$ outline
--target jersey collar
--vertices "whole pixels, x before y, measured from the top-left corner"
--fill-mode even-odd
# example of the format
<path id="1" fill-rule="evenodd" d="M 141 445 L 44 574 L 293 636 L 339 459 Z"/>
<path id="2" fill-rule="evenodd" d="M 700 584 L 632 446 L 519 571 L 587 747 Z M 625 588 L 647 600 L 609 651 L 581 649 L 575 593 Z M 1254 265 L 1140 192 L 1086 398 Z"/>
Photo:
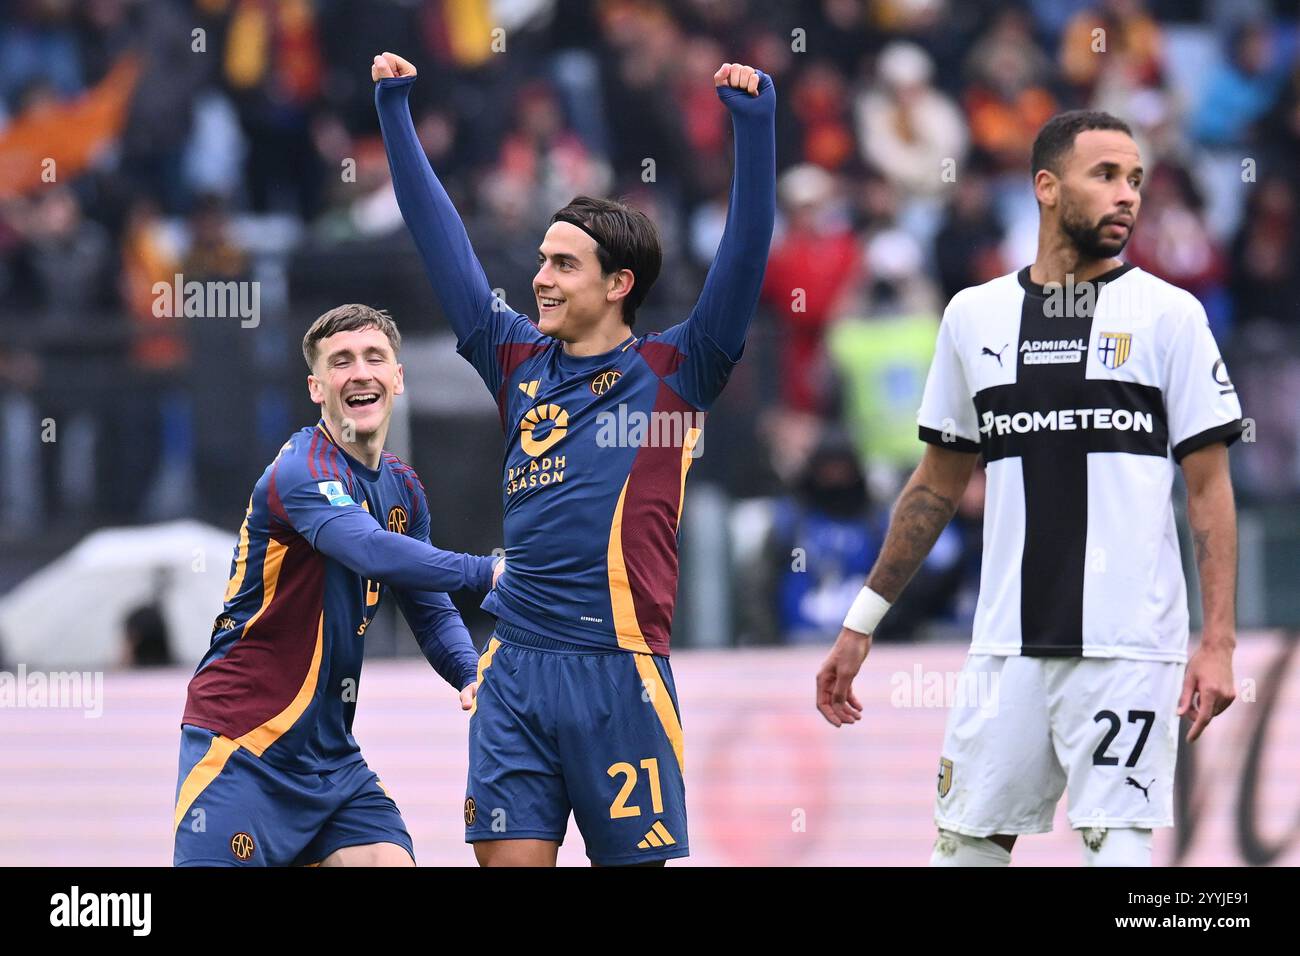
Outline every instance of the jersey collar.
<path id="1" fill-rule="evenodd" d="M 384 467 L 384 459 L 382 454 L 379 468 L 372 469 L 349 454 L 333 437 L 323 417 L 317 424 L 317 428 L 345 459 L 352 471 L 361 475 L 372 482 L 378 479 Z"/>
<path id="2" fill-rule="evenodd" d="M 1048 297 L 1044 285 L 1034 282 L 1030 278 L 1030 266 L 1026 266 L 1017 273 L 1017 277 L 1020 284 L 1027 292 L 1040 297 Z M 1133 263 L 1124 263 L 1119 266 L 1099 275 L 1088 281 L 1094 284 L 1101 285 L 1117 279 L 1135 268 Z"/>
<path id="3" fill-rule="evenodd" d="M 588 356 L 572 356 L 565 352 L 561 343 L 558 352 L 558 360 L 562 368 L 571 371 L 583 371 L 603 366 L 634 345 L 638 340 L 637 336 L 629 335 L 626 339 L 607 352 Z"/>

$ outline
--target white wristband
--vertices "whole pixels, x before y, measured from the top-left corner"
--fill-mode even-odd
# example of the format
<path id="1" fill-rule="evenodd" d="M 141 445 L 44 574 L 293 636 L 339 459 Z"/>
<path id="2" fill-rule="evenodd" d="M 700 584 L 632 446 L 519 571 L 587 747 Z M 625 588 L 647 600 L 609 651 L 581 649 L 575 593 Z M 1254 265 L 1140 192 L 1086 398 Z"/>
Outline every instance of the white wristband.
<path id="1" fill-rule="evenodd" d="M 844 627 L 860 633 L 869 635 L 873 634 L 880 621 L 892 605 L 869 587 L 864 586 L 856 597 L 843 622 Z"/>

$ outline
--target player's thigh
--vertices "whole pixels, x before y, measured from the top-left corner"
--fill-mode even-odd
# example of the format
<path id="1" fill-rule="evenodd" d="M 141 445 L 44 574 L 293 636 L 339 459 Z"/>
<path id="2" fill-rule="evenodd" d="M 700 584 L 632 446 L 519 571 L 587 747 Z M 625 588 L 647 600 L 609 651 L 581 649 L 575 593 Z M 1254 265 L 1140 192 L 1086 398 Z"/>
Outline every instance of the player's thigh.
<path id="1" fill-rule="evenodd" d="M 1065 777 L 1052 749 L 1046 695 L 1039 659 L 1016 656 L 969 655 L 955 682 L 937 775 L 934 822 L 940 828 L 975 837 L 1050 832 L 1056 803 L 1064 790 Z"/>
<path id="2" fill-rule="evenodd" d="M 290 866 L 330 811 L 313 777 L 286 773 L 268 765 L 224 736 L 188 725 L 183 728 L 174 825 L 174 866 Z"/>
<path id="3" fill-rule="evenodd" d="M 1082 658 L 1053 662 L 1055 672 L 1048 681 L 1054 743 L 1061 763 L 1068 769 L 1069 821 L 1074 828 L 1130 828 L 1147 829 L 1171 826 L 1178 727 L 1176 708 L 1185 666 L 1181 663 Z"/>
<path id="4" fill-rule="evenodd" d="M 405 847 L 391 843 L 378 843 L 363 845 L 342 847 L 320 861 L 319 866 L 324 867 L 412 867 L 416 864 L 411 854 Z"/>
<path id="5" fill-rule="evenodd" d="M 476 702 L 469 723 L 469 765 L 464 811 L 466 842 L 477 844 L 482 841 L 524 841 L 563 842 L 570 811 L 555 733 L 555 691 L 560 654 L 501 642 L 493 637 L 480 662 Z M 524 851 L 488 850 L 491 855 Z"/>
<path id="6" fill-rule="evenodd" d="M 591 862 L 607 866 L 651 863 L 689 855 L 683 762 L 683 737 L 675 687 L 667 658 L 622 652 L 569 657 L 561 695 L 566 709 L 560 735 L 565 782 Z"/>
<path id="7" fill-rule="evenodd" d="M 477 862 L 483 867 L 552 867 L 556 865 L 559 843 L 554 841 L 531 839 L 505 839 L 501 840 L 481 840 L 473 844 Z"/>
<path id="8" fill-rule="evenodd" d="M 395 802 L 375 773 L 362 760 L 322 775 L 324 782 L 339 796 L 336 806 L 295 860 L 298 865 L 399 866 L 414 866 L 414 852 L 411 838 Z"/>

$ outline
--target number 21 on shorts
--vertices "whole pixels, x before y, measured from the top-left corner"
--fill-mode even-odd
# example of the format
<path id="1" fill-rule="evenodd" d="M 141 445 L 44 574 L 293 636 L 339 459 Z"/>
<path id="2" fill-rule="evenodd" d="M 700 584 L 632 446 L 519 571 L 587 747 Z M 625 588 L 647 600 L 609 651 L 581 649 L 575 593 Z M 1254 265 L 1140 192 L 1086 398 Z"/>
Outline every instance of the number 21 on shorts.
<path id="1" fill-rule="evenodd" d="M 608 768 L 607 773 L 610 778 L 625 777 L 622 785 L 610 808 L 610 819 L 616 819 L 641 816 L 642 810 L 637 805 L 628 806 L 627 801 L 636 785 L 639 770 L 630 763 L 617 761 Z M 640 767 L 646 771 L 650 787 L 653 813 L 662 814 L 664 810 L 660 782 L 658 759 L 653 757 L 640 760 Z"/>

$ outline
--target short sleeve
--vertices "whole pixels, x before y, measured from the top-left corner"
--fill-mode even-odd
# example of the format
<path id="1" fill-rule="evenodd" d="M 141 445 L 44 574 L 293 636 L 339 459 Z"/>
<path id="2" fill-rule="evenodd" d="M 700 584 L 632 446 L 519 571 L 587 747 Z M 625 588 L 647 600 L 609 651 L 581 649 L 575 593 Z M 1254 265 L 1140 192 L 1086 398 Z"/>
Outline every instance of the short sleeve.
<path id="1" fill-rule="evenodd" d="M 1189 294 L 1186 306 L 1165 327 L 1164 339 L 1168 349 L 1162 386 L 1174 459 L 1179 462 L 1190 453 L 1217 442 L 1230 444 L 1241 436 L 1243 423 L 1239 400 L 1201 304 Z"/>
<path id="2" fill-rule="evenodd" d="M 980 450 L 978 424 L 974 402 L 953 330 L 953 308 L 950 303 L 941 323 L 918 415 L 919 437 L 926 442 L 962 452 L 975 453 Z"/>

